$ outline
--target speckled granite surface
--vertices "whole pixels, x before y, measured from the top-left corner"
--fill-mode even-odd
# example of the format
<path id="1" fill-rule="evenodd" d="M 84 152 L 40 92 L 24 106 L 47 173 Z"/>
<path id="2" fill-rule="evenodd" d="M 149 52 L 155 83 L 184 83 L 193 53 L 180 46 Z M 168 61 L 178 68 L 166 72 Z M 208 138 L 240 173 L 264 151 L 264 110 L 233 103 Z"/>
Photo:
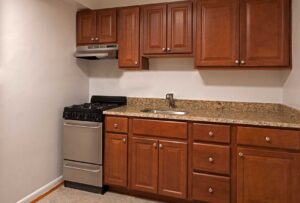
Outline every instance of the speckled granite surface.
<path id="1" fill-rule="evenodd" d="M 217 123 L 238 124 L 246 125 L 267 126 L 273 127 L 294 128 L 300 129 L 300 111 L 281 104 L 255 103 L 233 102 L 220 102 L 208 101 L 186 100 L 176 100 L 177 111 L 185 111 L 189 113 L 186 115 L 180 115 L 158 114 L 140 112 L 145 108 L 165 110 L 169 109 L 167 101 L 163 99 L 132 98 L 128 98 L 128 105 L 103 112 L 107 115 L 127 116 L 131 117 L 154 118 L 175 120 L 192 121 Z"/>

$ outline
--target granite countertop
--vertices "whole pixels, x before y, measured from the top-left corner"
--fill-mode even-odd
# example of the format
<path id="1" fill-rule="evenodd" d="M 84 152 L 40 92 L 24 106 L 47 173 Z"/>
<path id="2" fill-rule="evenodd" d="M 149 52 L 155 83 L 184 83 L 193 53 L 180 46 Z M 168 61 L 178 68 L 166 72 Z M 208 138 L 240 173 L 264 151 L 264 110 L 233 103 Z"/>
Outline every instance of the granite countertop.
<path id="1" fill-rule="evenodd" d="M 177 106 L 176 111 L 186 111 L 189 113 L 185 115 L 158 114 L 141 112 L 141 110 L 148 108 L 153 109 L 169 110 L 166 100 L 160 99 L 129 98 L 128 98 L 128 105 L 105 111 L 104 114 L 109 115 L 134 117 L 145 118 L 150 118 L 165 119 L 187 121 L 209 122 L 214 123 L 239 124 L 244 125 L 267 126 L 272 127 L 293 128 L 300 129 L 300 111 L 281 104 L 249 103 L 237 102 L 219 102 L 209 101 L 187 100 L 176 100 L 176 104 Z"/>

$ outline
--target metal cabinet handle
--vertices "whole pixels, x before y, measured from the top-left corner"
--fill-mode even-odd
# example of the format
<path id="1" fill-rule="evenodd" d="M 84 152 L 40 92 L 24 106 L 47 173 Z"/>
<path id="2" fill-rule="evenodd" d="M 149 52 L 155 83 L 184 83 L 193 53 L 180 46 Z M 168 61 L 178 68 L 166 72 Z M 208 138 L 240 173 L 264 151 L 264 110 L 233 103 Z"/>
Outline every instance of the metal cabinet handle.
<path id="1" fill-rule="evenodd" d="M 270 143 L 271 142 L 271 138 L 267 136 L 265 139 L 266 139 L 266 142 Z"/>
<path id="2" fill-rule="evenodd" d="M 211 163 L 215 162 L 213 161 L 215 160 L 211 157 L 209 157 L 208 161 Z"/>
<path id="3" fill-rule="evenodd" d="M 163 149 L 163 145 L 161 144 L 159 144 L 159 148 L 162 149 Z"/>
<path id="4" fill-rule="evenodd" d="M 238 156 L 243 157 L 244 157 L 244 155 L 241 151 L 240 153 L 239 151 Z"/>
<path id="5" fill-rule="evenodd" d="M 209 187 L 208 191 L 209 193 L 213 193 L 214 191 L 215 190 L 211 187 Z"/>
<path id="6" fill-rule="evenodd" d="M 79 168 L 81 167 L 72 166 L 65 164 L 64 165 L 65 169 L 66 168 L 78 170 L 89 172 L 95 173 L 99 173 L 100 171 L 100 169 L 93 170 L 89 169 Z"/>
<path id="7" fill-rule="evenodd" d="M 213 137 L 214 136 L 214 132 L 210 131 L 209 134 L 210 137 Z"/>

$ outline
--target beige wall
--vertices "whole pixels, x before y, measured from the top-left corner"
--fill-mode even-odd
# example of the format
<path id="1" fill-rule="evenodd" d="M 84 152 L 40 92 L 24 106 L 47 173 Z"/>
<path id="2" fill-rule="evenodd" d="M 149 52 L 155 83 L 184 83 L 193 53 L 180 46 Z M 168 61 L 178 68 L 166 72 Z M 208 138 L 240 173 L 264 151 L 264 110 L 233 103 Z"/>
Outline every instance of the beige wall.
<path id="1" fill-rule="evenodd" d="M 142 97 L 165 97 L 166 92 L 174 92 L 176 98 L 187 99 L 221 100 L 232 101 L 272 102 L 282 103 L 282 87 L 284 82 L 283 71 L 277 70 L 273 71 L 241 70 L 205 70 L 199 71 L 194 69 L 193 59 L 150 59 L 150 71 L 122 71 L 118 69 L 116 60 L 98 61 L 94 61 L 90 62 L 90 95 L 97 94 L 107 94 L 131 96 Z"/>
<path id="2" fill-rule="evenodd" d="M 75 7 L 60 0 L 0 0 L 0 7 L 0 203 L 13 203 L 19 200 L 58 177 L 62 174 L 62 132 L 62 110 L 65 105 L 82 102 L 88 100 L 88 78 L 80 67 L 72 56 L 75 48 Z"/>
<path id="3" fill-rule="evenodd" d="M 293 27 L 292 25 L 293 31 L 293 39 L 292 43 L 293 51 L 293 67 L 292 71 L 287 73 L 287 80 L 285 84 L 284 85 L 284 91 L 283 100 L 285 104 L 290 105 L 299 109 L 300 109 L 300 20 L 299 22 L 300 16 L 300 1 L 296 0 L 292 1 L 292 11 Z"/>

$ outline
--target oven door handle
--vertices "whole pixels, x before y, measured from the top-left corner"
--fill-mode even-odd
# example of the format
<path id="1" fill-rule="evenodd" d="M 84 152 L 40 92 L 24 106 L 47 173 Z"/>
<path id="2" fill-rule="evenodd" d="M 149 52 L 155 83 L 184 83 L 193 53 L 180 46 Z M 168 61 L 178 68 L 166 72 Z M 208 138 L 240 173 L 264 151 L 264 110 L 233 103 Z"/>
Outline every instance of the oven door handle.
<path id="1" fill-rule="evenodd" d="M 98 169 L 94 170 L 82 168 L 74 166 L 69 166 L 71 165 L 64 164 L 65 169 L 66 168 L 78 170 L 89 172 L 95 173 L 99 173 L 101 170 L 102 169 Z"/>
<path id="2" fill-rule="evenodd" d="M 96 126 L 92 126 L 78 125 L 64 123 L 64 126 L 72 127 L 87 128 L 98 129 L 102 126 L 100 125 Z"/>

